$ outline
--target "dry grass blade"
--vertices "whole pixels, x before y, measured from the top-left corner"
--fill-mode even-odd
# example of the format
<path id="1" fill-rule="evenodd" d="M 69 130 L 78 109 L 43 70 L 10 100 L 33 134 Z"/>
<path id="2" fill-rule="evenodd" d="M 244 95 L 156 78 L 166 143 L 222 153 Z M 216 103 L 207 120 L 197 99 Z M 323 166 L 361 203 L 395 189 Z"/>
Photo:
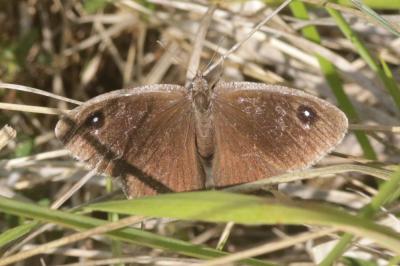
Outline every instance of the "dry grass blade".
<path id="1" fill-rule="evenodd" d="M 53 209 L 58 209 L 62 205 L 69 199 L 70 199 L 73 194 L 74 194 L 84 185 L 96 174 L 96 169 L 89 171 L 84 177 L 80 178 L 78 182 L 77 182 L 67 191 L 58 199 L 49 207 Z"/>
<path id="2" fill-rule="evenodd" d="M 186 78 L 186 84 L 189 84 L 195 77 L 198 71 L 198 69 L 200 62 L 201 57 L 201 53 L 203 49 L 203 43 L 205 39 L 206 35 L 207 32 L 212 19 L 212 16 L 216 8 L 216 6 L 211 6 L 207 11 L 204 17 L 194 41 L 194 45 L 191 57 L 189 63 L 187 67 Z"/>
<path id="3" fill-rule="evenodd" d="M 146 76 L 146 77 L 142 79 L 142 83 L 143 85 L 148 84 L 153 84 L 160 83 L 160 80 L 161 82 L 163 76 L 165 76 L 168 70 L 172 65 L 173 63 L 177 63 L 183 65 L 183 62 L 180 61 L 176 59 L 175 54 L 178 50 L 178 46 L 176 42 L 172 42 L 169 47 L 164 47 L 161 43 L 160 45 L 168 51 L 162 55 L 149 72 Z"/>
<path id="4" fill-rule="evenodd" d="M 238 261 L 243 259 L 258 256 L 270 252 L 282 249 L 317 238 L 323 237 L 336 231 L 332 229 L 325 229 L 315 232 L 304 233 L 296 236 L 291 236 L 286 239 L 262 245 L 243 251 L 238 252 L 234 254 L 226 256 L 216 259 L 210 261 L 199 265 L 203 266 L 207 266 L 226 265 L 229 263 Z"/>
<path id="5" fill-rule="evenodd" d="M 400 126 L 394 126 L 376 125 L 362 125 L 352 124 L 354 125 L 350 125 L 350 130 L 357 130 L 375 132 L 387 132 L 396 133 L 396 134 L 400 133 Z"/>
<path id="6" fill-rule="evenodd" d="M 0 103 L 0 109 L 3 109 L 13 111 L 27 112 L 43 114 L 54 115 L 58 115 L 62 114 L 68 110 L 61 110 L 54 108 L 45 107 L 39 106 L 35 106 L 18 104 L 4 103 Z"/>
<path id="7" fill-rule="evenodd" d="M 130 263 L 139 265 L 143 264 L 143 265 L 166 266 L 195 266 L 199 265 L 198 260 L 191 259 L 173 258 L 164 257 L 148 256 L 140 256 L 136 257 L 127 257 L 107 259 L 102 260 L 90 261 L 85 262 L 85 266 L 94 266 L 109 265 L 124 264 Z M 57 266 L 82 266 L 82 263 L 71 263 L 69 264 L 62 264 Z"/>
<path id="8" fill-rule="evenodd" d="M 40 160 L 44 160 L 56 158 L 65 156 L 69 155 L 69 151 L 65 150 L 57 150 L 55 151 L 45 152 L 38 154 L 30 156 L 20 158 L 16 158 L 11 160 L 2 160 L 0 164 L 1 166 L 2 167 L 7 169 L 23 167 L 28 165 L 32 165 L 36 162 Z"/>
<path id="9" fill-rule="evenodd" d="M 7 125 L 5 125 L 0 131 L 0 150 L 4 148 L 9 142 L 15 138 L 17 133 L 16 132 L 13 128 Z"/>
<path id="10" fill-rule="evenodd" d="M 73 234 L 37 247 L 36 248 L 18 253 L 18 254 L 3 258 L 0 262 L 0 266 L 12 264 L 22 260 L 52 249 L 76 242 L 84 239 L 115 230 L 129 226 L 143 221 L 144 217 L 136 216 L 132 216 L 127 218 L 111 223 L 88 230 L 84 232 L 78 233 Z"/>
<path id="11" fill-rule="evenodd" d="M 391 171 L 379 169 L 362 165 L 342 164 L 344 165 L 337 165 L 325 167 L 304 170 L 302 171 L 298 171 L 260 180 L 253 182 L 230 187 L 225 189 L 227 191 L 232 191 L 230 192 L 239 191 L 253 191 L 261 188 L 268 185 L 284 183 L 302 180 L 313 179 L 317 177 L 320 178 L 333 178 L 332 174 L 344 173 L 353 171 L 372 175 L 383 180 L 387 180 L 392 172 Z"/>
<path id="12" fill-rule="evenodd" d="M 230 222 L 226 224 L 224 229 L 218 241 L 218 243 L 216 247 L 218 250 L 222 250 L 224 247 L 230 235 L 233 228 L 234 224 L 233 222 Z"/>
<path id="13" fill-rule="evenodd" d="M 283 3 L 264 19 L 255 27 L 247 34 L 247 36 L 237 43 L 232 47 L 225 53 L 213 64 L 205 71 L 204 70 L 204 74 L 206 77 L 208 73 L 209 73 L 220 64 L 233 53 L 237 50 L 248 40 L 253 36 L 255 32 L 259 31 L 262 26 L 289 4 L 292 0 L 287 0 Z"/>
<path id="14" fill-rule="evenodd" d="M 27 86 L 19 85 L 15 84 L 5 83 L 0 82 L 0 88 L 4 88 L 14 90 L 20 91 L 33 93 L 55 99 L 71 103 L 75 104 L 80 105 L 82 102 L 64 97 L 56 94 L 50 93 L 49 92 L 37 89 Z"/>

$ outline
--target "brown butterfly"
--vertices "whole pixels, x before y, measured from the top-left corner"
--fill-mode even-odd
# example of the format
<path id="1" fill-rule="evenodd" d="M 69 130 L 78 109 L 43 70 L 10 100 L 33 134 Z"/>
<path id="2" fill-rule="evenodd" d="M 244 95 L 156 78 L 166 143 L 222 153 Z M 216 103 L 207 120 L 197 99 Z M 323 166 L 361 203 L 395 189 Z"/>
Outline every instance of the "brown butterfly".
<path id="1" fill-rule="evenodd" d="M 124 191 L 129 198 L 168 192 L 178 192 L 204 189 L 208 187 L 222 187 L 249 182 L 294 170 L 306 168 L 315 163 L 336 146 L 343 138 L 347 130 L 348 124 L 347 118 L 338 108 L 323 100 L 300 91 L 286 87 L 247 82 L 219 82 L 211 87 L 202 76 L 197 76 L 187 88 L 177 85 L 158 84 L 115 91 L 101 95 L 90 100 L 73 110 L 59 121 L 55 129 L 56 135 L 71 152 L 75 156 L 99 171 L 115 177 L 121 177 Z"/>

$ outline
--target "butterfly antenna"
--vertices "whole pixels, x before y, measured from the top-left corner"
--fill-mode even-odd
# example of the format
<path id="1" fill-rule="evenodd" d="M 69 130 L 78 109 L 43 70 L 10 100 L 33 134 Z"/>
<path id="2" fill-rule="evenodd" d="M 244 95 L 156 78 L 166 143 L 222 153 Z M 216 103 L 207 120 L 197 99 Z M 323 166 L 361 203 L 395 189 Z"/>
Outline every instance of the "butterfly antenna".
<path id="1" fill-rule="evenodd" d="M 201 69 L 200 73 L 204 73 L 206 69 L 210 67 L 212 63 L 215 59 L 219 53 L 219 52 L 222 42 L 225 38 L 223 35 L 223 38 L 222 36 L 218 42 L 217 48 L 215 50 L 211 58 L 207 64 L 208 65 L 206 65 Z M 223 62 L 222 63 L 223 65 Z"/>
<path id="2" fill-rule="evenodd" d="M 236 44 L 229 50 L 223 55 L 212 65 L 202 74 L 206 76 L 208 74 L 226 59 L 229 55 L 233 53 L 237 50 L 256 32 L 267 22 L 274 16 L 278 13 L 292 1 L 293 0 L 287 0 L 284 2 L 276 9 L 258 24 L 245 38 Z"/>

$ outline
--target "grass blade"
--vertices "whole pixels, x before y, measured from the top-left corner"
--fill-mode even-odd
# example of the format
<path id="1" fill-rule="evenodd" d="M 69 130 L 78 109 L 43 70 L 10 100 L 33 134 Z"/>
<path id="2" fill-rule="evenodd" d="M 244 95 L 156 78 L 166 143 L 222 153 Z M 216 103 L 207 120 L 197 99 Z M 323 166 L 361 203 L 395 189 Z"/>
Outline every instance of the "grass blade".
<path id="1" fill-rule="evenodd" d="M 20 216 L 46 222 L 54 223 L 64 227 L 70 228 L 76 230 L 86 230 L 106 224 L 106 221 L 77 214 L 54 210 L 39 206 L 35 204 L 27 203 L 14 200 L 3 197 L 0 196 L 0 208 L 1 212 Z M 140 230 L 131 228 L 125 228 L 125 229 L 114 231 L 106 234 L 114 239 L 135 244 L 141 246 L 156 248 L 167 250 L 180 254 L 197 258 L 215 258 L 220 256 L 227 255 L 227 253 L 213 249 L 166 237 Z M 243 261 L 250 265 L 270 265 L 272 264 L 254 259 L 245 260 Z"/>
<path id="2" fill-rule="evenodd" d="M 91 205 L 86 208 L 92 210 L 149 216 L 174 218 L 188 220 L 197 220 L 209 222 L 232 222 L 249 225 L 270 224 L 289 224 L 294 225 L 305 224 L 331 226 L 337 229 L 354 234 L 360 237 L 367 237 L 374 240 L 381 245 L 391 250 L 396 253 L 400 254 L 400 234 L 386 227 L 372 223 L 369 220 L 354 216 L 340 210 L 320 204 L 300 202 L 291 202 L 281 203 L 277 201 L 253 196 L 214 191 L 209 191 L 205 192 L 197 192 L 166 194 L 153 197 L 148 197 L 131 200 L 127 200 L 113 201 Z"/>
<path id="3" fill-rule="evenodd" d="M 369 51 L 362 41 L 358 36 L 351 28 L 342 15 L 337 11 L 328 7 L 327 10 L 328 12 L 335 21 L 342 32 L 346 37 L 346 38 L 352 42 L 359 54 L 366 62 L 369 66 L 376 74 L 382 82 L 385 88 L 389 93 L 392 97 L 398 109 L 400 110 L 400 90 L 393 86 L 393 81 L 386 74 L 372 54 Z"/>
<path id="4" fill-rule="evenodd" d="M 321 55 L 316 54 L 319 64 L 324 75 L 338 102 L 339 107 L 345 112 L 348 117 L 350 121 L 354 122 L 358 121 L 358 116 L 356 111 L 350 100 L 344 91 L 341 79 L 339 75 L 336 70 L 335 66 Z M 354 133 L 363 151 L 365 157 L 372 160 L 376 159 L 376 154 L 366 135 L 362 132 L 359 131 Z M 303 2 L 297 1 L 293 1 L 290 5 L 291 10 L 294 16 L 300 19 L 308 19 L 308 13 L 306 7 Z M 320 43 L 321 41 L 320 36 L 317 30 L 314 26 L 309 26 L 302 29 L 303 36 L 312 41 L 316 43 Z"/>
<path id="5" fill-rule="evenodd" d="M 368 219 L 373 217 L 376 212 L 386 203 L 390 201 L 396 199 L 392 197 L 395 195 L 398 196 L 400 185 L 400 167 L 392 176 L 390 180 L 382 184 L 377 194 L 372 198 L 371 203 L 364 207 L 360 212 L 359 217 L 366 218 Z M 326 266 L 330 265 L 342 255 L 345 251 L 353 238 L 353 235 L 349 234 L 344 234 L 338 243 L 321 263 L 320 265 Z"/>

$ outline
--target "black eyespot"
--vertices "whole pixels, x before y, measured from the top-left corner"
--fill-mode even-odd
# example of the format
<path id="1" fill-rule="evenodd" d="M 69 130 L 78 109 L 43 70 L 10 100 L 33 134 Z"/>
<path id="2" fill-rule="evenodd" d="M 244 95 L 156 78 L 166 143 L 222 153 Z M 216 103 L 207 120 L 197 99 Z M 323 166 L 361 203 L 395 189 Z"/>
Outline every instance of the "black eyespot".
<path id="1" fill-rule="evenodd" d="M 88 116 L 85 121 L 85 125 L 93 129 L 97 129 L 101 128 L 104 124 L 105 119 L 104 116 L 103 112 L 99 111 L 96 111 Z"/>
<path id="2" fill-rule="evenodd" d="M 315 110 L 312 108 L 308 106 L 304 105 L 300 105 L 297 110 L 297 118 L 304 124 L 310 125 L 316 122 L 318 118 L 318 116 Z"/>

